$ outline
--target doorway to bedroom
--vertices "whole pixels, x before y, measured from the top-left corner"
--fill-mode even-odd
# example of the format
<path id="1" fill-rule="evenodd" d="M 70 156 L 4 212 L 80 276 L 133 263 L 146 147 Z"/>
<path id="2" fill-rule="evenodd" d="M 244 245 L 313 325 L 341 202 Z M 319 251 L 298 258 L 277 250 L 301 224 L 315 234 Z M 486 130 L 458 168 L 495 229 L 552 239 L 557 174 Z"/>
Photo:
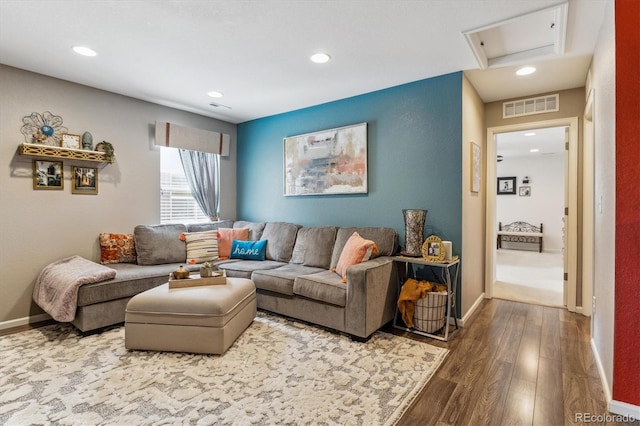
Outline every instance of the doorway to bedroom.
<path id="1" fill-rule="evenodd" d="M 565 246 L 564 236 L 566 187 L 566 166 L 568 153 L 565 149 L 567 126 L 557 126 L 496 134 L 496 167 L 497 189 L 495 193 L 495 229 L 518 230 L 517 235 L 497 236 L 502 239 L 495 249 L 495 280 L 493 290 L 493 297 L 548 306 L 565 306 L 565 285 L 564 278 L 565 264 L 563 255 Z M 525 235 L 537 231 L 543 234 L 541 251 L 538 238 Z"/>

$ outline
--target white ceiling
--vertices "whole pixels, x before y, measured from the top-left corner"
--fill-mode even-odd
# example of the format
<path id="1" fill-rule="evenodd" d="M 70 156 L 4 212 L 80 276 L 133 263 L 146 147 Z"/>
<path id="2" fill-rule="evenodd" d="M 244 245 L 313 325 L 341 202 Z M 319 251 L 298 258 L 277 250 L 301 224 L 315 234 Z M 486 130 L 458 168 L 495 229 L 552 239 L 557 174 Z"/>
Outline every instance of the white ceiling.
<path id="1" fill-rule="evenodd" d="M 497 154 L 502 156 L 505 160 L 516 157 L 535 157 L 553 155 L 564 155 L 565 127 L 553 127 L 497 134 L 496 139 L 496 148 Z M 532 149 L 537 149 L 537 152 L 531 152 Z"/>
<path id="2" fill-rule="evenodd" d="M 485 102 L 583 86 L 604 14 L 605 0 L 569 0 L 565 54 L 548 56 L 525 63 L 539 68 L 535 74 L 519 79 L 513 74 L 517 66 L 480 70 L 462 32 L 482 27 L 561 3 L 557 0 L 308 0 L 304 1 L 276 0 L 0 0 L 0 63 L 152 102 L 236 123 L 357 95 L 414 81 L 463 70 Z M 70 51 L 72 45 L 85 45 L 97 51 L 98 57 L 82 57 Z M 311 63 L 308 56 L 319 51 L 329 52 L 333 60 L 321 65 Z M 208 98 L 206 92 L 220 90 L 225 96 L 219 99 Z M 518 28 L 519 34 L 506 36 L 528 37 L 526 28 Z M 232 108 L 209 106 L 212 101 Z"/>

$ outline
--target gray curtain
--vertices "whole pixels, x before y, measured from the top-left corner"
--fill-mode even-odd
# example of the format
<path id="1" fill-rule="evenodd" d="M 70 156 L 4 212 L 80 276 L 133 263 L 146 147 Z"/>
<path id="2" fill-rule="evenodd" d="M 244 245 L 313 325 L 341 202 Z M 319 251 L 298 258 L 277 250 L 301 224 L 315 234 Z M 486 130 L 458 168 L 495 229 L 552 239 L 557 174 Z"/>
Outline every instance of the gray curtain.
<path id="1" fill-rule="evenodd" d="M 219 179 L 220 160 L 217 154 L 179 149 L 180 157 L 187 181 L 193 194 L 194 198 L 204 213 L 213 221 L 219 219 L 220 184 Z"/>

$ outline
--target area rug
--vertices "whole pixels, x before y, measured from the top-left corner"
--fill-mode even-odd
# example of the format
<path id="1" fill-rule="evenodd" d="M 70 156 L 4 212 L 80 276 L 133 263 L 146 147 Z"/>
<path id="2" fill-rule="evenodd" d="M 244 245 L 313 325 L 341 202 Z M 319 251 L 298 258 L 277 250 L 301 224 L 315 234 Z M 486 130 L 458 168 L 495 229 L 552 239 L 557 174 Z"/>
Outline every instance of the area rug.
<path id="1" fill-rule="evenodd" d="M 303 424 L 384 425 L 396 423 L 445 358 L 448 350 L 383 332 L 376 332 L 367 343 L 354 342 L 346 336 L 307 324 L 260 312 L 257 318 L 223 356 L 139 351 L 129 351 L 124 348 L 124 327 L 110 328 L 99 334 L 83 337 L 70 325 L 60 324 L 0 337 L 0 424 L 131 425 L 182 424 L 206 425 Z"/>

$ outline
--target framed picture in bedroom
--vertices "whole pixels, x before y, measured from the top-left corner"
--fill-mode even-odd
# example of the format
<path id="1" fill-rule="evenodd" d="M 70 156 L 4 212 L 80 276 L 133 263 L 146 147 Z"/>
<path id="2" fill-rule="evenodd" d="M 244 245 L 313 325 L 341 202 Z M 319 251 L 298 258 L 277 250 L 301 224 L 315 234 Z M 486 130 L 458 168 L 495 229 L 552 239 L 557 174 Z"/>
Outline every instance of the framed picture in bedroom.
<path id="1" fill-rule="evenodd" d="M 284 138 L 284 196 L 290 196 L 352 194 L 368 193 L 367 160 L 367 122 L 355 125 L 331 129 Z"/>
<path id="2" fill-rule="evenodd" d="M 516 177 L 497 177 L 497 194 L 499 195 L 512 194 L 516 194 Z"/>

